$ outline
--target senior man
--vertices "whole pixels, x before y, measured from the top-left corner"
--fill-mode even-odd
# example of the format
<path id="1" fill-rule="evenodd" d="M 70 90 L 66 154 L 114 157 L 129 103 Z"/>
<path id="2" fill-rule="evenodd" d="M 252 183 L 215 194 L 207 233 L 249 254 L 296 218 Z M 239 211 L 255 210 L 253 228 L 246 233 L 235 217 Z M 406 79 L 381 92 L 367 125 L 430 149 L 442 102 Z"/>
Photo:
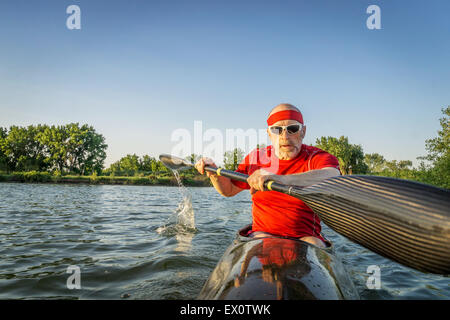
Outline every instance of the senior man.
<path id="1" fill-rule="evenodd" d="M 238 181 L 212 173 L 206 172 L 216 190 L 225 197 L 231 197 L 246 189 L 250 189 L 252 196 L 252 228 L 249 236 L 256 237 L 263 237 L 272 235 L 295 238 L 308 242 L 320 247 L 326 247 L 325 240 L 321 234 L 320 219 L 303 201 L 288 195 L 274 191 L 268 191 L 264 189 L 264 181 L 269 180 L 288 185 L 293 185 L 303 187 L 318 183 L 325 179 L 340 175 L 339 164 L 336 157 L 318 148 L 306 145 L 302 143 L 306 133 L 306 129 L 301 112 L 294 106 L 290 104 L 280 104 L 272 109 L 267 120 L 268 127 L 267 132 L 271 141 L 272 145 L 261 149 L 256 149 L 246 156 L 236 171 L 250 175 L 246 183 Z M 203 175 L 205 165 L 217 167 L 210 158 L 202 158 L 195 165 L 196 169 Z"/>

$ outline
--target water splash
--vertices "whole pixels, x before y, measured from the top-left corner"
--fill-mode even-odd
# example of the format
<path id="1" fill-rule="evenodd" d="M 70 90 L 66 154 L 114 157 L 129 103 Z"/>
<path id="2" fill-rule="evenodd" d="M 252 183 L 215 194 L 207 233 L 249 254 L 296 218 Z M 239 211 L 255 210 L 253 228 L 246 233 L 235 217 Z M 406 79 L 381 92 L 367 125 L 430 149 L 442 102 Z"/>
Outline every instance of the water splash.
<path id="1" fill-rule="evenodd" d="M 168 236 L 178 235 L 182 234 L 191 233 L 195 233 L 197 230 L 195 226 L 195 216 L 194 211 L 192 205 L 192 199 L 191 195 L 189 191 L 182 183 L 181 178 L 177 170 L 172 170 L 177 180 L 178 186 L 183 198 L 175 212 L 171 215 L 165 225 L 159 227 L 156 231 L 160 234 Z"/>
<path id="2" fill-rule="evenodd" d="M 190 193 L 187 188 L 183 185 L 180 177 L 178 171 L 174 170 L 174 174 L 176 178 L 181 192 L 183 196 L 183 200 L 179 205 L 177 211 L 177 224 L 182 225 L 190 229 L 195 229 L 195 218 L 194 211 L 192 205 L 192 198 Z"/>

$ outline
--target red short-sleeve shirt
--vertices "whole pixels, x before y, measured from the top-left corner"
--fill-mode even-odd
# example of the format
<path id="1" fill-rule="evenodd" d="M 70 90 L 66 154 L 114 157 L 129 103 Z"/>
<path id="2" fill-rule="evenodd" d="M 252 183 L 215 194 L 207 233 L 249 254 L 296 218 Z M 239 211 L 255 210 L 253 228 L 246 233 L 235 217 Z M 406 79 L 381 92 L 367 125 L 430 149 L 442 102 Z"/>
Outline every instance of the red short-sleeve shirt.
<path id="1" fill-rule="evenodd" d="M 252 195 L 252 231 L 262 231 L 277 235 L 291 237 L 315 236 L 323 239 L 320 234 L 321 230 L 320 221 L 319 217 L 301 200 L 279 192 L 273 191 L 259 191 Z M 285 175 L 306 172 L 312 170 L 321 169 L 327 167 L 333 167 L 339 169 L 339 163 L 336 157 L 318 148 L 312 146 L 308 146 L 303 144 L 300 152 L 295 159 L 287 160 L 281 160 L 276 157 L 271 146 L 261 149 L 256 149 L 246 156 L 236 171 L 250 175 L 260 168 L 279 175 Z M 235 180 L 231 180 L 233 184 L 243 189 L 250 189 L 249 184 Z"/>

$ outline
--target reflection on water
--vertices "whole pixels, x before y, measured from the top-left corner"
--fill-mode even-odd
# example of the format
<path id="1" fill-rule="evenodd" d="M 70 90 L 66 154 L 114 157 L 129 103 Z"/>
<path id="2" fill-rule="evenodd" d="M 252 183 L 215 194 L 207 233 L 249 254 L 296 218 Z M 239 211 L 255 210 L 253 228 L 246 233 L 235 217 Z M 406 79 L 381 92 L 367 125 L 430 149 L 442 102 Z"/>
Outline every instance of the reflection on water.
<path id="1" fill-rule="evenodd" d="M 175 249 L 175 251 L 182 252 L 187 252 L 191 250 L 192 246 L 192 240 L 195 234 L 196 233 L 180 233 L 175 236 L 178 243 Z"/>

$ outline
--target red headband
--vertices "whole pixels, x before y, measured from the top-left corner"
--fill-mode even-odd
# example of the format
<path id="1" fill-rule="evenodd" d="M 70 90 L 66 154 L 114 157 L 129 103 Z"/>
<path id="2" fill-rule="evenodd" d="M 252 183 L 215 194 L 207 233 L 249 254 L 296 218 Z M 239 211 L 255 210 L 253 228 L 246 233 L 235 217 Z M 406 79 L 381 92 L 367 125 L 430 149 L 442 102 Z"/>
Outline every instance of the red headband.
<path id="1" fill-rule="evenodd" d="M 267 119 L 267 124 L 270 126 L 279 121 L 284 120 L 295 120 L 303 124 L 303 118 L 301 113 L 297 111 L 293 110 L 283 110 L 285 111 L 280 111 L 273 114 Z"/>

